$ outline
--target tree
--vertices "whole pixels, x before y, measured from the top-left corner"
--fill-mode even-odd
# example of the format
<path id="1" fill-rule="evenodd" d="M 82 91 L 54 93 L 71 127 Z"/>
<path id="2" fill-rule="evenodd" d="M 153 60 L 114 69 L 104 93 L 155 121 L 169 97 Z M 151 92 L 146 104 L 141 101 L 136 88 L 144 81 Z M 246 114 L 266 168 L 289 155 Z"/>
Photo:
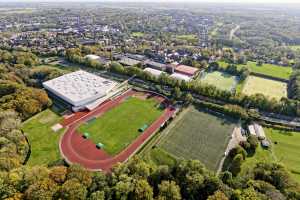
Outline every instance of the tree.
<path id="1" fill-rule="evenodd" d="M 229 200 L 224 193 L 220 191 L 216 191 L 215 193 L 207 198 L 207 200 Z"/>
<path id="2" fill-rule="evenodd" d="M 78 179 L 69 179 L 71 180 L 67 180 L 61 187 L 58 193 L 59 198 L 69 200 L 82 200 L 86 199 L 87 193 L 87 188 L 78 181 Z"/>
<path id="3" fill-rule="evenodd" d="M 0 177 L 0 198 L 3 199 L 5 199 L 13 196 L 19 191 L 17 191 L 15 186 L 10 184 L 6 183 L 4 179 Z"/>
<path id="4" fill-rule="evenodd" d="M 257 61 L 257 65 L 256 63 L 257 66 L 262 66 L 263 65 L 263 61 L 261 60 Z"/>
<path id="5" fill-rule="evenodd" d="M 161 200 L 178 200 L 182 199 L 181 197 L 180 190 L 179 186 L 173 181 L 162 181 L 162 183 L 158 185 L 159 191 L 158 198 L 156 199 Z"/>
<path id="6" fill-rule="evenodd" d="M 259 143 L 259 142 L 256 136 L 250 135 L 247 139 L 247 141 L 250 145 L 250 151 L 255 152 L 257 147 L 258 147 Z"/>
<path id="7" fill-rule="evenodd" d="M 86 170 L 82 167 L 79 165 L 71 165 L 67 170 L 67 178 L 68 180 L 72 179 L 76 179 L 82 184 L 87 187 L 89 187 L 91 185 L 92 181 L 92 177 L 90 172 Z"/>
<path id="8" fill-rule="evenodd" d="M 92 182 L 89 188 L 90 193 L 91 192 L 102 191 L 106 193 L 110 193 L 110 186 L 108 185 L 108 181 L 109 177 L 107 177 L 104 173 L 100 172 L 96 173 L 95 173 L 92 178 Z"/>
<path id="9" fill-rule="evenodd" d="M 239 144 L 238 146 L 237 146 L 229 151 L 228 157 L 229 156 L 233 159 L 236 155 L 241 154 L 244 161 L 245 157 L 246 159 L 247 153 Z"/>
<path id="10" fill-rule="evenodd" d="M 113 189 L 114 191 L 114 196 L 115 198 L 113 199 L 121 200 L 125 200 L 129 199 L 129 195 L 133 190 L 134 189 L 131 181 L 131 178 L 127 177 L 127 180 L 124 180 L 117 182 Z"/>
<path id="11" fill-rule="evenodd" d="M 53 167 L 50 172 L 49 177 L 57 183 L 60 183 L 61 184 L 65 182 L 67 173 L 67 168 L 63 166 L 56 166 L 58 167 Z"/>
<path id="12" fill-rule="evenodd" d="M 142 180 L 135 180 L 134 187 L 132 194 L 130 198 L 130 199 L 137 200 L 152 200 L 153 198 L 153 190 L 152 188 L 146 180 L 140 179 Z"/>
<path id="13" fill-rule="evenodd" d="M 228 171 L 226 171 L 222 173 L 221 172 L 220 177 L 223 183 L 231 185 L 229 184 L 231 184 L 233 180 L 232 181 L 233 176 L 232 178 L 232 173 Z"/>
<path id="14" fill-rule="evenodd" d="M 38 166 L 38 165 L 31 168 L 26 168 L 25 171 L 24 178 L 24 182 L 26 186 L 29 186 L 35 183 L 43 180 L 49 177 L 49 169 L 43 166 Z"/>
<path id="15" fill-rule="evenodd" d="M 237 176 L 240 171 L 241 171 L 241 166 L 243 162 L 243 160 L 244 160 L 242 155 L 241 154 L 237 154 L 233 159 L 233 160 L 230 167 L 230 172 L 235 176 Z"/>
<path id="16" fill-rule="evenodd" d="M 194 99 L 193 100 L 193 96 L 189 93 L 186 93 L 186 95 L 184 97 L 186 103 L 188 104 L 192 103 Z"/>
<path id="17" fill-rule="evenodd" d="M 55 193 L 57 192 L 58 188 L 58 187 L 53 180 L 49 179 L 45 179 L 40 181 L 39 181 L 29 186 L 25 193 L 25 199 L 32 200 L 52 200 Z"/>
<path id="18" fill-rule="evenodd" d="M 135 178 L 142 178 L 146 179 L 150 174 L 151 166 L 144 161 L 140 159 L 137 157 L 133 157 L 130 162 L 128 162 L 127 166 L 130 171 L 130 174 Z"/>
<path id="19" fill-rule="evenodd" d="M 262 195 L 260 195 L 251 187 L 252 188 L 248 188 L 242 191 L 240 198 L 240 200 L 258 200 L 262 199 L 262 197 L 261 199 Z"/>
<path id="20" fill-rule="evenodd" d="M 174 90 L 174 97 L 177 101 L 178 100 L 181 98 L 182 93 L 179 87 L 175 87 Z"/>
<path id="21" fill-rule="evenodd" d="M 90 196 L 89 198 L 88 196 L 88 200 L 105 200 L 105 193 L 102 191 L 95 191 L 97 192 L 93 192 Z"/>

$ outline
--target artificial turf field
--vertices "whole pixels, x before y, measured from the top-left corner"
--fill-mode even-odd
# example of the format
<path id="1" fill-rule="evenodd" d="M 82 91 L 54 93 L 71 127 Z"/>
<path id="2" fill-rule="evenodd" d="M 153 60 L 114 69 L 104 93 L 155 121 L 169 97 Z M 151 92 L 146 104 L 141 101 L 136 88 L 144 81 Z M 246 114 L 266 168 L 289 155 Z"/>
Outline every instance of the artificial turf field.
<path id="1" fill-rule="evenodd" d="M 233 76 L 227 73 L 225 73 L 218 71 L 213 71 L 215 72 L 210 72 L 204 75 L 206 76 L 202 77 L 200 81 L 207 84 L 216 86 L 218 88 L 224 90 L 231 91 L 231 89 L 235 87 L 238 81 L 236 76 Z"/>
<path id="2" fill-rule="evenodd" d="M 300 133 L 298 132 L 294 132 L 279 130 L 277 129 L 265 128 L 265 131 L 268 139 L 272 141 L 272 150 L 275 156 L 277 161 L 284 164 L 291 172 L 293 178 L 294 177 L 300 184 L 300 158 L 299 153 L 300 145 L 299 140 L 300 142 Z M 274 143 L 276 142 L 277 144 Z"/>
<path id="3" fill-rule="evenodd" d="M 278 100 L 279 100 L 283 97 L 287 97 L 287 83 L 259 77 L 255 76 L 249 76 L 247 79 L 242 91 L 242 93 L 246 94 L 247 95 L 253 95 L 259 93 L 263 94 L 268 97 L 270 98 L 274 98 Z"/>
<path id="4" fill-rule="evenodd" d="M 23 123 L 22 128 L 28 139 L 31 147 L 31 152 L 30 157 L 27 164 L 32 165 L 44 165 L 58 160 L 61 158 L 59 148 L 59 141 L 60 137 L 63 132 L 63 128 L 57 132 L 54 132 L 51 128 L 52 126 L 61 121 L 62 118 L 51 110 L 47 109 L 31 118 Z"/>
<path id="5" fill-rule="evenodd" d="M 84 133 L 86 132 L 89 133 L 91 139 L 96 143 L 100 143 L 104 144 L 104 149 L 108 154 L 112 155 L 116 155 L 130 144 L 135 139 L 141 134 L 138 130 L 140 128 L 145 124 L 150 125 L 161 115 L 163 111 L 160 107 L 160 103 L 155 99 L 152 98 L 148 99 L 143 99 L 135 97 L 130 97 L 116 107 L 108 111 L 96 119 L 81 125 L 79 128 L 79 132 Z"/>
<path id="6" fill-rule="evenodd" d="M 217 170 L 220 161 L 223 156 L 233 130 L 236 124 L 235 120 L 221 116 L 214 115 L 201 111 L 194 107 L 190 107 L 189 110 L 178 123 L 167 132 L 161 134 L 168 134 L 159 142 L 158 147 L 161 148 L 170 154 L 177 158 L 193 159 L 197 159 L 204 163 L 206 167 L 212 170 Z"/>

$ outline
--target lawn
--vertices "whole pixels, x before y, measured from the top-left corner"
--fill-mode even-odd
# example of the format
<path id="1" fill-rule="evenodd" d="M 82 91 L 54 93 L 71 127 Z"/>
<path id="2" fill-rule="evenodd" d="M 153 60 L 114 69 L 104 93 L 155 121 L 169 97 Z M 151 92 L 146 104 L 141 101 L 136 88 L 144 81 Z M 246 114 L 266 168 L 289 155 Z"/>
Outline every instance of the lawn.
<path id="1" fill-rule="evenodd" d="M 154 98 L 146 99 L 142 99 L 135 97 L 130 97 L 127 99 L 118 106 L 108 111 L 99 117 L 94 120 L 81 125 L 78 130 L 82 133 L 87 132 L 90 134 L 90 138 L 96 143 L 100 143 L 104 144 L 104 150 L 111 155 L 115 155 L 128 146 L 135 139 L 141 134 L 138 130 L 140 128 L 145 124 L 150 125 L 162 114 L 162 110 L 159 106 L 158 102 Z"/>
<path id="2" fill-rule="evenodd" d="M 299 51 L 300 49 L 300 45 L 292 45 L 288 47 L 290 48 L 294 51 Z"/>
<path id="3" fill-rule="evenodd" d="M 300 142 L 300 133 L 298 132 L 291 132 L 274 129 L 268 128 L 266 128 L 265 131 L 267 136 L 272 142 L 272 149 L 276 157 L 278 162 L 282 163 L 291 171 L 292 177 L 294 177 L 300 184 L 300 158 L 299 153 L 300 145 L 299 140 Z"/>
<path id="4" fill-rule="evenodd" d="M 198 39 L 197 35 L 191 34 L 188 34 L 184 35 L 178 35 L 177 34 L 176 39 L 180 40 L 184 40 L 190 43 L 194 43 L 198 41 Z"/>
<path id="5" fill-rule="evenodd" d="M 144 35 L 144 33 L 140 32 L 132 32 L 131 35 L 133 37 L 143 37 Z"/>
<path id="6" fill-rule="evenodd" d="M 174 166 L 176 163 L 176 158 L 175 158 L 167 152 L 161 148 L 152 148 L 145 157 L 147 162 L 154 163 L 152 164 L 158 165 L 156 166 L 163 165 Z"/>
<path id="7" fill-rule="evenodd" d="M 220 161 L 223 156 L 233 130 L 236 124 L 236 121 L 219 115 L 214 115 L 201 111 L 194 107 L 190 107 L 188 111 L 168 132 L 164 132 L 161 134 L 168 134 L 159 142 L 158 147 L 163 149 L 170 154 L 177 158 L 193 159 L 197 159 L 201 161 L 206 167 L 212 170 L 217 170 Z"/>
<path id="8" fill-rule="evenodd" d="M 247 79 L 242 91 L 242 93 L 243 93 L 247 95 L 251 95 L 259 93 L 263 94 L 266 96 L 270 98 L 274 98 L 278 100 L 279 100 L 283 97 L 287 97 L 287 83 L 263 78 L 255 76 L 249 76 Z"/>
<path id="9" fill-rule="evenodd" d="M 30 157 L 28 161 L 28 165 L 46 165 L 50 163 L 58 160 L 61 158 L 59 148 L 59 141 L 60 137 L 63 132 L 62 129 L 57 132 L 52 131 L 51 127 L 60 121 L 61 121 L 61 117 L 49 109 L 47 109 L 28 120 L 23 123 L 22 128 L 28 139 L 31 147 L 31 153 Z"/>
<path id="10" fill-rule="evenodd" d="M 292 68 L 290 67 L 285 67 L 277 65 L 269 64 L 264 64 L 261 66 L 259 66 L 255 63 L 257 62 L 249 61 L 248 61 L 246 65 L 242 65 L 242 64 L 237 65 L 238 68 L 246 67 L 252 72 L 265 75 L 269 75 L 268 76 L 280 78 L 288 80 L 290 76 L 292 73 Z M 229 64 L 225 62 L 221 61 L 220 60 L 219 64 L 222 68 L 226 68 Z"/>
<path id="11" fill-rule="evenodd" d="M 254 168 L 257 163 L 262 162 L 267 162 L 269 163 L 276 162 L 276 161 L 273 156 L 271 150 L 268 150 L 263 148 L 259 145 L 257 149 L 256 150 L 255 154 L 251 156 L 248 156 L 245 161 L 242 165 L 240 174 L 243 175 L 245 175 Z"/>
<path id="12" fill-rule="evenodd" d="M 218 71 L 213 71 L 215 72 L 210 72 L 204 75 L 205 76 L 201 78 L 200 81 L 207 84 L 213 85 L 222 90 L 224 90 L 231 91 L 236 85 L 238 81 L 238 77 L 237 76 L 233 76 L 227 73 L 225 73 Z"/>

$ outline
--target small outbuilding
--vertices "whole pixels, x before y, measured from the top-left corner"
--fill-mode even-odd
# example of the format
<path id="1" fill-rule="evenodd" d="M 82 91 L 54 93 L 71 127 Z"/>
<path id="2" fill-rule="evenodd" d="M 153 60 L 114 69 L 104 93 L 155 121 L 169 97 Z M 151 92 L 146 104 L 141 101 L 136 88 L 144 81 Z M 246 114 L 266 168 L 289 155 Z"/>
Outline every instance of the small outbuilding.
<path id="1" fill-rule="evenodd" d="M 248 132 L 249 130 L 250 135 L 256 136 L 256 133 L 253 125 L 249 125 L 248 128 Z"/>
<path id="2" fill-rule="evenodd" d="M 261 143 L 262 147 L 267 148 L 271 147 L 270 146 L 270 142 L 266 139 L 262 140 Z"/>
<path id="3" fill-rule="evenodd" d="M 256 123 L 254 123 L 250 125 L 249 124 L 248 128 L 250 135 L 256 136 L 259 140 L 265 140 L 266 138 L 266 136 L 264 130 L 262 126 Z"/>
<path id="4" fill-rule="evenodd" d="M 263 140 L 267 139 L 266 138 L 264 130 L 261 125 L 260 125 L 256 123 L 255 122 L 254 127 L 255 131 L 258 138 L 258 139 Z"/>

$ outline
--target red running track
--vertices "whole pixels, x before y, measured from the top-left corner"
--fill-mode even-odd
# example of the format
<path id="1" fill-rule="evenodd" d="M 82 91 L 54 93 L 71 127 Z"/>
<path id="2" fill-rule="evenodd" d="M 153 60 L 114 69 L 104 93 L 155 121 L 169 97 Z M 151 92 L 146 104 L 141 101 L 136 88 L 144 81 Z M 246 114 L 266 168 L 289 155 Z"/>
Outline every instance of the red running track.
<path id="1" fill-rule="evenodd" d="M 130 96 L 134 95 L 137 92 L 130 90 L 113 100 L 107 101 L 94 110 L 90 112 L 83 114 L 82 112 L 74 115 L 63 122 L 63 124 L 67 129 L 65 133 L 62 137 L 59 144 L 61 153 L 64 159 L 69 163 L 75 163 L 79 164 L 83 166 L 87 169 L 93 171 L 100 171 L 98 170 L 109 171 L 112 167 L 112 166 L 119 162 L 124 162 L 131 156 L 159 129 L 161 125 L 169 119 L 174 113 L 175 109 L 169 106 L 165 109 L 162 115 L 153 123 L 137 138 L 128 146 L 121 152 L 117 155 L 113 157 L 109 156 L 105 151 L 96 148 L 95 144 L 90 140 L 84 139 L 81 135 L 76 133 L 77 127 L 82 123 L 96 116 L 100 116 L 107 111 L 118 105 L 125 99 Z M 158 96 L 159 101 L 164 99 Z"/>

